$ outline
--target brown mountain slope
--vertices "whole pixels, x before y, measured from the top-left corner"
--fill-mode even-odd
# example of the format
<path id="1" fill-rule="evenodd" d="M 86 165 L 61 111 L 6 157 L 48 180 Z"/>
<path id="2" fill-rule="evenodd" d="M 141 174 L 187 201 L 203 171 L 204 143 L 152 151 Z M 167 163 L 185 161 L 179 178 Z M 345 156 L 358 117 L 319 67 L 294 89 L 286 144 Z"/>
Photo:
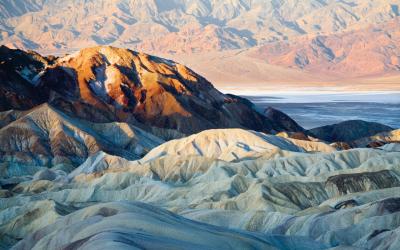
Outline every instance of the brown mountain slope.
<path id="1" fill-rule="evenodd" d="M 268 132 L 272 132 L 286 130 L 272 120 L 259 113 L 253 108 L 253 104 L 245 99 L 229 95 L 224 95 L 214 88 L 211 83 L 188 68 L 175 62 L 125 49 L 101 46 L 81 50 L 80 52 L 58 59 L 55 64 L 46 68 L 41 74 L 37 82 L 38 87 L 50 93 L 50 102 L 66 112 L 82 116 L 91 120 L 96 119 L 97 114 L 92 114 L 94 110 L 107 119 L 140 123 L 166 129 L 172 129 L 185 134 L 189 134 L 211 128 L 223 128 L 236 127 Z"/>

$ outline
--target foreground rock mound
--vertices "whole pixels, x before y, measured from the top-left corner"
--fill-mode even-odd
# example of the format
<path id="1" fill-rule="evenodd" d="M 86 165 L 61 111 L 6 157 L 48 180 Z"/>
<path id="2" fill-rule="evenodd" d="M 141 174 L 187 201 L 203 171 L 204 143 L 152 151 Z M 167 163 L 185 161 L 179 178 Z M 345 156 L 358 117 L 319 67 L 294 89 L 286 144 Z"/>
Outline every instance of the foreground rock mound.
<path id="1" fill-rule="evenodd" d="M 5 248 L 16 244 L 17 249 L 70 247 L 95 248 L 102 244 L 118 244 L 152 246 L 174 244 L 196 248 L 195 243 L 203 247 L 250 249 L 254 246 L 264 248 L 271 246 L 283 249 L 292 249 L 294 244 L 301 249 L 313 249 L 335 247 L 383 248 L 397 249 L 399 236 L 400 152 L 392 151 L 393 146 L 384 150 L 367 148 L 338 151 L 311 152 L 301 143 L 292 139 L 237 129 L 205 131 L 186 138 L 170 141 L 155 148 L 140 160 L 130 161 L 124 158 L 101 152 L 92 155 L 80 166 L 60 179 L 60 171 L 52 169 L 38 172 L 32 177 L 1 179 L 2 195 L 0 206 L 0 240 Z M 139 203 L 119 203 L 123 200 L 143 202 L 163 208 L 192 220 L 223 227 L 218 228 L 188 220 L 156 208 Z M 321 142 L 302 141 L 319 145 L 311 148 L 324 148 Z M 136 233 L 140 228 L 143 234 Z M 299 236 L 303 237 L 299 243 Z"/>
<path id="2" fill-rule="evenodd" d="M 398 148 L 400 141 L 400 129 L 396 129 L 398 130 L 394 130 L 386 132 L 379 133 L 375 135 L 359 139 L 353 142 L 356 146 L 361 147 L 371 147 L 373 148 L 377 147 L 388 148 L 386 149 L 394 148 L 392 149 Z M 388 145 L 385 144 L 390 144 Z"/>
<path id="3" fill-rule="evenodd" d="M 145 157 L 141 159 L 141 162 L 147 162 L 160 157 L 171 156 L 181 157 L 190 156 L 200 156 L 213 159 L 218 159 L 228 161 L 233 161 L 258 156 L 264 153 L 282 150 L 297 152 L 302 152 L 303 148 L 290 141 L 280 137 L 261 133 L 253 131 L 248 131 L 240 129 L 218 129 L 214 130 L 209 130 L 184 138 L 167 142 L 151 150 Z"/>
<path id="4" fill-rule="evenodd" d="M 197 222 L 189 220 L 153 206 L 136 202 L 115 202 L 97 205 L 86 208 L 66 216 L 57 222 L 38 231 L 16 245 L 13 249 L 91 249 L 95 250 L 107 248 L 122 249 L 249 249 L 291 249 L 295 247 L 301 249 L 323 249 L 325 245 L 299 237 L 286 237 L 261 234 L 223 228 Z"/>

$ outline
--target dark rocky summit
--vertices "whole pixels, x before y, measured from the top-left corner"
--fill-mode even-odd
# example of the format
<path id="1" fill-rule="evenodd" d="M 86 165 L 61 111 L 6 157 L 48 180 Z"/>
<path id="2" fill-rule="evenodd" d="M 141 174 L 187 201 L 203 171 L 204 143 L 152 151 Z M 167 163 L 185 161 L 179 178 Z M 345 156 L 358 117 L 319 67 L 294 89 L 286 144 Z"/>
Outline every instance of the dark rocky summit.
<path id="1" fill-rule="evenodd" d="M 329 142 L 350 142 L 366 137 L 372 136 L 382 132 L 392 131 L 394 129 L 388 126 L 381 124 L 373 122 L 368 122 L 360 120 L 350 120 L 339 123 L 316 128 L 309 130 L 309 132 L 319 139 Z"/>

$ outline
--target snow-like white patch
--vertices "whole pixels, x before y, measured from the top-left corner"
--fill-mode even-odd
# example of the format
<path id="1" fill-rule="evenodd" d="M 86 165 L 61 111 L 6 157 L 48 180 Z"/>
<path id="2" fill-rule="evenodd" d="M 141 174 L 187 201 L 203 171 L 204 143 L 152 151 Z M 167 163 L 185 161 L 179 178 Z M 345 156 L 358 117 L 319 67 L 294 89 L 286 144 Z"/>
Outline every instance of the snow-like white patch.
<path id="1" fill-rule="evenodd" d="M 103 65 L 95 69 L 96 80 L 93 80 L 89 82 L 89 84 L 94 93 L 101 98 L 106 101 L 109 99 L 109 92 L 111 91 L 111 87 L 116 81 L 116 77 L 117 71 L 112 67 L 108 67 L 105 65 Z"/>
<path id="2" fill-rule="evenodd" d="M 74 58 L 75 58 L 79 55 L 80 51 L 76 51 L 78 52 L 75 52 L 69 55 L 63 57 L 59 59 L 59 62 L 64 63 L 62 62 L 67 62 Z"/>
<path id="3" fill-rule="evenodd" d="M 101 171 L 106 169 L 106 165 L 104 163 L 104 158 L 106 155 L 104 152 L 100 151 L 94 155 L 88 158 L 85 162 L 72 172 L 68 175 L 71 179 L 78 175 L 83 173 L 88 174 L 95 172 Z"/>
<path id="4" fill-rule="evenodd" d="M 113 67 L 107 67 L 105 72 L 106 78 L 105 83 L 107 91 L 108 93 L 110 90 L 110 85 L 112 85 L 116 80 L 116 76 L 117 74 L 116 69 L 115 71 Z"/>
<path id="5" fill-rule="evenodd" d="M 21 71 L 18 71 L 19 75 L 25 79 L 26 80 L 30 82 L 31 82 L 31 77 L 34 73 L 32 71 L 29 67 L 25 66 Z"/>
<path id="6" fill-rule="evenodd" d="M 40 81 L 41 76 L 44 74 L 44 71 L 41 72 L 33 77 L 33 78 L 31 82 L 34 86 L 38 86 L 38 85 Z"/>
<path id="7" fill-rule="evenodd" d="M 95 69 L 95 71 L 96 79 L 89 82 L 89 85 L 94 93 L 98 96 L 104 100 L 107 100 L 108 98 L 108 92 L 106 87 L 106 83 L 107 77 L 105 73 L 106 69 L 106 66 L 104 65 Z"/>

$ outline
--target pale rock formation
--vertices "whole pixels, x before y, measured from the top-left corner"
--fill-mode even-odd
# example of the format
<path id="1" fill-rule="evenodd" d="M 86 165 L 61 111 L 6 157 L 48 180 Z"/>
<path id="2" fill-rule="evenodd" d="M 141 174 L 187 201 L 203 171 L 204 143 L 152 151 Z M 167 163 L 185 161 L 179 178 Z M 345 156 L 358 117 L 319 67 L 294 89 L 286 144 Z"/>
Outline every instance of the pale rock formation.
<path id="1" fill-rule="evenodd" d="M 364 147 L 370 145 L 376 144 L 382 146 L 385 144 L 396 143 L 400 142 L 400 129 L 396 129 L 398 130 L 393 130 L 376 134 L 369 137 L 362 138 L 355 141 L 354 144 L 360 147 Z"/>
<path id="2" fill-rule="evenodd" d="M 92 155 L 101 150 L 124 157 L 128 159 L 137 159 L 141 157 L 154 147 L 162 143 L 163 140 L 129 124 L 119 123 L 93 123 L 70 117 L 53 107 L 47 104 L 43 104 L 29 111 L 24 115 L 0 129 L 2 173 L 1 177 L 6 178 L 14 176 L 19 176 L 27 174 L 33 174 L 42 167 L 54 167 L 68 172 L 85 161 L 88 156 Z"/>
<path id="3" fill-rule="evenodd" d="M 17 244 L 13 249 L 38 249 L 49 248 L 54 249 L 63 248 L 86 249 L 107 249 L 111 248 L 120 249 L 221 249 L 292 249 L 324 249 L 325 245 L 307 239 L 303 237 L 293 237 L 277 236 L 270 234 L 253 233 L 237 230 L 228 229 L 192 221 L 150 205 L 136 202 L 113 202 L 88 207 L 71 214 L 36 232 Z"/>
<path id="4" fill-rule="evenodd" d="M 376 237 L 387 230 L 388 244 L 396 248 L 396 229 L 400 224 L 397 217 L 400 182 L 400 153 L 376 149 L 356 149 L 326 153 L 320 152 L 307 152 L 286 139 L 242 130 L 207 130 L 187 138 L 168 142 L 155 149 L 139 161 L 132 161 L 100 152 L 92 156 L 66 178 L 51 181 L 47 178 L 26 179 L 11 186 L 0 184 L 10 190 L 11 194 L 2 199 L 0 208 L 1 230 L 7 233 L 3 236 L 3 241 L 12 246 L 21 238 L 29 237 L 18 245 L 19 249 L 32 247 L 30 237 L 37 237 L 47 230 L 54 232 L 36 243 L 38 247 L 55 246 L 61 236 L 57 230 L 69 230 L 78 226 L 78 221 L 84 221 L 81 225 L 96 234 L 97 223 L 114 225 L 103 216 L 97 217 L 96 222 L 79 219 L 67 219 L 71 225 L 58 221 L 45 222 L 45 214 L 50 213 L 53 218 L 60 218 L 76 210 L 71 217 L 89 213 L 92 208 L 80 209 L 94 204 L 100 209 L 104 203 L 124 200 L 139 201 L 162 207 L 191 219 L 228 228 L 289 236 L 292 242 L 298 236 L 304 236 L 309 240 L 315 240 L 328 247 L 343 246 L 366 247 L 371 245 L 384 246 L 386 237 Z M 235 146 L 240 140 L 247 143 L 250 149 L 256 152 L 257 157 L 245 157 L 229 161 L 220 159 L 225 148 L 240 156 L 243 149 Z M 26 216 L 33 213 L 34 208 L 51 201 L 51 209 L 44 211 L 33 220 Z M 82 237 L 81 232 L 72 238 L 65 238 L 65 244 L 71 244 Z M 118 235 L 113 234 L 104 241 L 109 242 Z M 204 152 L 200 155 L 191 142 Z M 209 151 L 205 147 L 208 143 L 215 148 Z M 261 152 L 255 145 L 265 145 Z M 117 223 L 117 231 L 125 227 Z M 126 236 L 133 241 L 138 239 L 133 236 Z M 35 176 L 45 175 L 46 170 Z M 91 239 L 81 241 L 89 244 Z M 18 227 L 11 227 L 16 223 L 20 223 Z M 146 204 L 145 209 L 153 209 Z M 186 224 L 185 229 L 189 230 L 190 226 Z"/>
<path id="5" fill-rule="evenodd" d="M 151 151 L 143 158 L 139 161 L 144 163 L 164 156 L 175 156 L 179 157 L 192 156 L 199 156 L 227 161 L 233 161 L 259 155 L 281 149 L 296 152 L 301 152 L 302 148 L 297 146 L 289 141 L 282 138 L 253 131 L 248 131 L 240 129 L 233 129 L 225 130 L 221 129 L 219 130 L 209 130 L 181 139 L 170 141 L 155 148 Z"/>

